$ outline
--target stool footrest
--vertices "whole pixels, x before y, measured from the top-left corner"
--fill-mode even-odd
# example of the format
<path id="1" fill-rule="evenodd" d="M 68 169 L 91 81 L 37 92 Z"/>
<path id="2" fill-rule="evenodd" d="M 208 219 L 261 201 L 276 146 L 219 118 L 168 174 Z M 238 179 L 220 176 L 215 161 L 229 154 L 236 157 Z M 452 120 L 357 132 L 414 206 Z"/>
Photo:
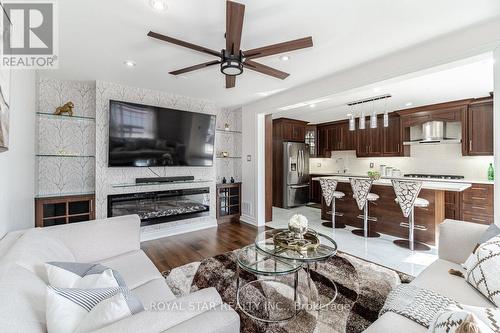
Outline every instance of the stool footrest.
<path id="1" fill-rule="evenodd" d="M 368 216 L 368 220 L 373 222 L 377 222 L 378 220 L 378 218 L 373 216 Z M 356 217 L 359 219 L 364 220 L 364 215 L 361 215 L 361 214 Z"/>
<path id="2" fill-rule="evenodd" d="M 418 225 L 414 225 L 414 229 L 425 231 L 429 229 L 428 228 L 424 226 Z M 405 222 L 401 222 L 403 223 L 400 223 L 401 228 L 402 227 L 409 228 L 409 223 Z"/>
<path id="3" fill-rule="evenodd" d="M 340 212 L 335 212 L 335 216 L 339 216 L 340 217 L 344 216 L 344 213 Z M 331 216 L 332 215 L 331 211 L 327 211 L 329 212 L 326 212 L 326 216 L 327 215 Z"/>

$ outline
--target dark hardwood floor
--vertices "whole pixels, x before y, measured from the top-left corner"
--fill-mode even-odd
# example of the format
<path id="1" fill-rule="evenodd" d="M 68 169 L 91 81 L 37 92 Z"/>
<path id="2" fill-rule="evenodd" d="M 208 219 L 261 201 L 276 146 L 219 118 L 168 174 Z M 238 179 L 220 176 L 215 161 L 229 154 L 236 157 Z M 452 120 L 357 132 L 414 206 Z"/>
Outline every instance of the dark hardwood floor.
<path id="1" fill-rule="evenodd" d="M 161 272 L 181 266 L 191 262 L 197 261 L 240 248 L 253 243 L 258 232 L 265 230 L 257 228 L 245 223 L 227 223 L 219 225 L 217 228 L 212 228 L 179 235 L 143 242 L 140 246 Z"/>

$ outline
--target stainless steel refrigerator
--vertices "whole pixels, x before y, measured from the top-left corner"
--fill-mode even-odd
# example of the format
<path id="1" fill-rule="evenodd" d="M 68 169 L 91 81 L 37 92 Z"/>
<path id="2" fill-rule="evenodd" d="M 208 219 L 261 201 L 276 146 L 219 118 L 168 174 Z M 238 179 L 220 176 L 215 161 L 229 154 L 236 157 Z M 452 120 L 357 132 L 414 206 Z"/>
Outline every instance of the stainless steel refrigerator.
<path id="1" fill-rule="evenodd" d="M 283 162 L 284 166 L 283 171 L 283 188 L 284 208 L 294 207 L 304 205 L 309 202 L 309 190 L 310 186 L 309 167 L 309 145 L 303 143 L 291 142 L 283 142 Z"/>

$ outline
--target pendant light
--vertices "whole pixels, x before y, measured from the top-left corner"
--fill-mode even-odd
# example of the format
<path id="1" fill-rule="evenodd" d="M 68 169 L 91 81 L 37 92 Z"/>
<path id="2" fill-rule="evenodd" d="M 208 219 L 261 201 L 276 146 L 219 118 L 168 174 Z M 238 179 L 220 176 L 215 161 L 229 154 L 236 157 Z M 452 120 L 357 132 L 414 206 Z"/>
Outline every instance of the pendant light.
<path id="1" fill-rule="evenodd" d="M 375 108 L 375 100 L 373 100 L 372 103 L 372 113 L 370 117 L 370 128 L 374 129 L 377 128 L 377 116 Z"/>
<path id="2" fill-rule="evenodd" d="M 350 108 L 349 125 L 349 131 L 355 131 L 356 128 L 355 127 L 354 108 L 352 105 Z"/>
<path id="3" fill-rule="evenodd" d="M 359 128 L 360 130 L 364 130 L 365 128 L 365 124 L 366 120 L 364 108 L 362 104 L 361 105 L 361 113 L 359 119 Z"/>
<path id="4" fill-rule="evenodd" d="M 388 113 L 387 100 L 389 98 L 386 98 L 384 99 L 385 103 L 383 118 L 383 125 L 385 128 L 389 127 L 389 117 Z"/>

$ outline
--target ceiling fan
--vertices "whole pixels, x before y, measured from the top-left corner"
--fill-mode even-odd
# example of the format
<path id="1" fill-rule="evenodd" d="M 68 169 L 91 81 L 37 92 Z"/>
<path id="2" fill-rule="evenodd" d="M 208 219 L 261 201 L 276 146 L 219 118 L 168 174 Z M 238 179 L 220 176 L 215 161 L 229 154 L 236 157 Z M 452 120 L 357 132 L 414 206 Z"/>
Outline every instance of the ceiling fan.
<path id="1" fill-rule="evenodd" d="M 244 68 L 252 70 L 281 79 L 287 78 L 289 74 L 271 67 L 252 61 L 254 59 L 305 48 L 313 47 L 312 36 L 244 51 L 240 50 L 244 15 L 245 5 L 231 1 L 227 1 L 226 6 L 226 48 L 220 51 L 213 50 L 197 45 L 150 31 L 147 35 L 150 37 L 181 46 L 207 54 L 220 58 L 219 59 L 177 70 L 170 72 L 173 75 L 178 75 L 204 68 L 220 64 L 220 69 L 226 78 L 226 88 L 230 88 L 235 87 L 236 80 L 236 76 L 243 73 Z"/>

